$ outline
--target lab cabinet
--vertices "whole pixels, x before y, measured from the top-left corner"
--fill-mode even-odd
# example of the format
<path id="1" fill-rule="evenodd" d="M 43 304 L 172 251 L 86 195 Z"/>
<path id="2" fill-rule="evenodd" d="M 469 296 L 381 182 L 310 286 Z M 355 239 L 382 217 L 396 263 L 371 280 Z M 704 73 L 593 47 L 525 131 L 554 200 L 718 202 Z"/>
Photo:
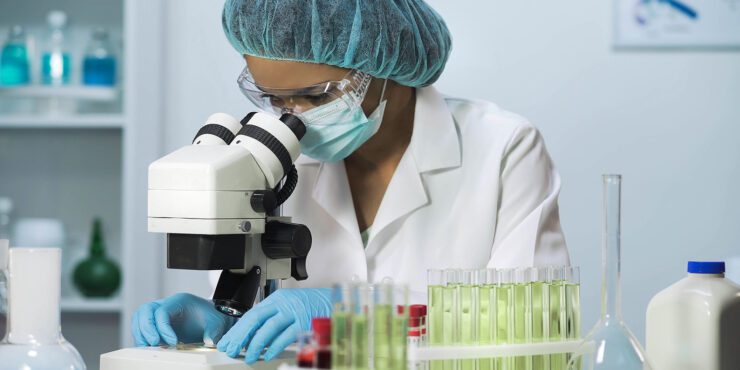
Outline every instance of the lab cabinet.
<path id="1" fill-rule="evenodd" d="M 160 98 L 161 81 L 160 70 L 162 2 L 142 0 L 4 0 L 0 3 L 0 45 L 4 45 L 11 25 L 20 24 L 28 36 L 30 83 L 13 86 L 0 84 L 0 197 L 9 197 L 13 202 L 13 220 L 42 217 L 59 220 L 64 225 L 62 295 L 62 331 L 81 353 L 89 369 L 98 369 L 99 354 L 133 345 L 130 335 L 130 318 L 141 303 L 158 298 L 161 291 L 158 275 L 162 265 L 163 240 L 146 231 L 147 165 L 162 154 L 159 125 L 161 125 Z M 92 223 L 96 215 L 103 220 L 107 253 L 122 269 L 122 285 L 111 298 L 93 299 L 82 297 L 73 286 L 71 275 L 74 264 L 87 254 Z M 58 86 L 41 84 L 41 57 L 47 41 L 47 14 L 53 10 L 62 10 L 68 18 L 64 36 L 71 60 L 69 84 Z M 93 30 L 102 28 L 108 32 L 115 54 L 115 83 L 111 85 L 85 85 L 82 78 L 83 60 Z"/>

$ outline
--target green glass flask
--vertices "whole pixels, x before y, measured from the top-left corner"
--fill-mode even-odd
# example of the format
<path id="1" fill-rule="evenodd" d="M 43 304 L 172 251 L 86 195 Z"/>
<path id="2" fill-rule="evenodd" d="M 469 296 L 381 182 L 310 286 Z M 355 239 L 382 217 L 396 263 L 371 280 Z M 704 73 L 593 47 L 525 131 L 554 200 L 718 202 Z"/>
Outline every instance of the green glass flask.
<path id="1" fill-rule="evenodd" d="M 76 266 L 73 276 L 74 284 L 85 297 L 110 297 L 119 288 L 121 277 L 120 269 L 112 260 L 106 257 L 105 252 L 105 245 L 103 240 L 102 221 L 98 217 L 94 221 L 91 239 L 90 251 L 90 255 Z"/>

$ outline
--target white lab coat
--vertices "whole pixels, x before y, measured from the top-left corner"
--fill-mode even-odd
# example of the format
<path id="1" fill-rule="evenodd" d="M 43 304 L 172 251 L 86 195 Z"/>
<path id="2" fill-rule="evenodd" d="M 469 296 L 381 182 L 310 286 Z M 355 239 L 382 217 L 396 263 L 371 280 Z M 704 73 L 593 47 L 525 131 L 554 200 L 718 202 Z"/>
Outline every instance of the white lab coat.
<path id="1" fill-rule="evenodd" d="M 301 282 L 290 280 L 283 283 L 283 287 L 328 287 L 337 282 L 348 281 L 355 276 L 364 281 L 377 282 L 386 276 L 410 286 L 415 301 L 423 300 L 426 290 L 427 268 L 468 268 L 567 265 L 569 258 L 560 224 L 557 200 L 560 188 L 560 179 L 547 152 L 541 134 L 529 122 L 488 102 L 444 97 L 433 86 L 417 89 L 412 139 L 395 172 L 385 193 L 374 221 L 366 248 L 363 246 L 343 161 L 325 164 L 302 155 L 296 163 L 299 176 L 298 187 L 283 207 L 283 213 L 292 217 L 294 222 L 306 224 L 311 230 L 313 242 L 307 261 L 308 279 Z"/>

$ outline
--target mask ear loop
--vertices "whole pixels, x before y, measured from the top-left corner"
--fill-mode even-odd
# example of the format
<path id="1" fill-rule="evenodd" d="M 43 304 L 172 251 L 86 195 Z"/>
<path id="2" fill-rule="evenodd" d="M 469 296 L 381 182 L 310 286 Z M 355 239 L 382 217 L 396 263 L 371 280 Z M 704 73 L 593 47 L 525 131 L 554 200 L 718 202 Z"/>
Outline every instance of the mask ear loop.
<path id="1" fill-rule="evenodd" d="M 379 106 L 383 101 L 383 100 L 386 88 L 387 82 L 389 80 L 385 79 L 384 82 L 382 90 L 380 99 L 379 100 Z"/>

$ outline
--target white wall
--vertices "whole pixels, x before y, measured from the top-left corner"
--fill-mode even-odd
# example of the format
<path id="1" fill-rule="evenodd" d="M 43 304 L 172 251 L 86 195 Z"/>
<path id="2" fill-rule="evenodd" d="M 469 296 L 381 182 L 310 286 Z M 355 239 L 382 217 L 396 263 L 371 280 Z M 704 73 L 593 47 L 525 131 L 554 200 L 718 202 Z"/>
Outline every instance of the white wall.
<path id="1" fill-rule="evenodd" d="M 165 0 L 165 30 L 164 71 L 164 148 L 168 152 L 190 143 L 197 131 L 211 113 L 224 112 L 237 117 L 251 111 L 250 106 L 237 87 L 236 80 L 244 65 L 243 60 L 231 47 L 224 35 L 221 25 L 221 8 L 224 1 L 180 0 Z M 167 270 L 164 275 L 164 294 L 168 295 L 180 291 L 187 291 L 204 295 L 211 293 L 205 272 L 180 270 Z"/>
<path id="2" fill-rule="evenodd" d="M 717 259 L 740 254 L 740 202 L 733 191 L 740 182 L 740 77 L 740 52 L 676 52 L 666 51 L 614 52 L 611 47 L 611 0 L 554 2 L 526 0 L 464 1 L 434 0 L 428 1 L 445 17 L 454 37 L 454 52 L 438 85 L 447 94 L 488 99 L 529 118 L 543 130 L 550 151 L 562 175 L 561 216 L 575 265 L 582 266 L 584 331 L 594 323 L 599 313 L 601 205 L 601 173 L 614 172 L 624 173 L 623 214 L 623 309 L 625 318 L 639 338 L 643 338 L 645 309 L 651 295 L 683 276 L 687 259 Z M 250 108 L 234 84 L 242 63 L 223 37 L 220 24 L 220 2 L 169 0 L 167 4 L 166 37 L 165 138 L 168 151 L 189 142 L 200 124 L 211 112 L 225 111 L 238 116 Z M 194 272 L 166 273 L 165 293 L 184 290 L 205 292 L 206 281 Z"/>

